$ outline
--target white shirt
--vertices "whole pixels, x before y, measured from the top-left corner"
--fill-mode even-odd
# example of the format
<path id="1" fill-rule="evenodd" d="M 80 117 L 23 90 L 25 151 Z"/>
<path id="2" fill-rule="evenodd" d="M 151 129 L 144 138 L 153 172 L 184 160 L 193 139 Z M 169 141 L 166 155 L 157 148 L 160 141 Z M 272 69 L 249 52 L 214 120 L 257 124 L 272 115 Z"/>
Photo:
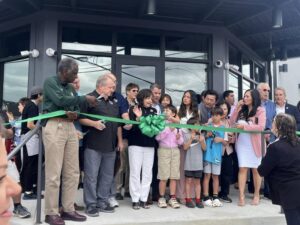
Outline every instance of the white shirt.
<path id="1" fill-rule="evenodd" d="M 276 115 L 278 115 L 280 113 L 285 113 L 285 105 L 282 107 L 280 107 L 280 106 L 276 104 Z"/>

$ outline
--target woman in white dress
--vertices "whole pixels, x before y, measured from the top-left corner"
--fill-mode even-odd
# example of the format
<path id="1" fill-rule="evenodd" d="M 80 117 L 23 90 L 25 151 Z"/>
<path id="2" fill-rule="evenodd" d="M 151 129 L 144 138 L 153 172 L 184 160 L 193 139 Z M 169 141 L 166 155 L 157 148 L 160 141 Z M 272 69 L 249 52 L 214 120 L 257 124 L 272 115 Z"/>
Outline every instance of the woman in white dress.
<path id="1" fill-rule="evenodd" d="M 236 150 L 238 158 L 239 168 L 238 182 L 239 184 L 239 199 L 238 206 L 245 206 L 245 198 L 244 194 L 247 177 L 248 168 L 251 168 L 252 170 L 254 182 L 254 196 L 251 205 L 258 205 L 260 200 L 259 196 L 259 192 L 261 184 L 261 178 L 258 173 L 257 169 L 260 164 L 262 156 L 261 146 L 266 143 L 261 143 L 261 133 L 240 133 L 237 135 L 236 146 Z M 230 119 L 231 125 L 237 128 L 242 129 L 246 131 L 263 131 L 265 127 L 266 119 L 266 114 L 265 109 L 261 106 L 261 102 L 259 92 L 256 90 L 247 90 L 244 95 L 243 100 L 240 100 L 232 115 Z"/>
<path id="2" fill-rule="evenodd" d="M 184 92 L 178 114 L 180 121 L 181 124 L 186 124 L 189 119 L 193 117 L 197 118 L 199 121 L 200 117 L 198 107 L 197 97 L 195 92 L 191 90 L 188 90 Z M 185 180 L 184 171 L 185 153 L 187 152 L 182 149 L 184 148 L 180 148 L 180 180 L 177 182 L 176 193 L 177 198 L 179 198 L 180 203 L 185 204 Z M 190 132 L 186 129 L 182 129 L 182 132 L 185 133 Z M 192 189 L 191 193 L 194 193 Z"/>

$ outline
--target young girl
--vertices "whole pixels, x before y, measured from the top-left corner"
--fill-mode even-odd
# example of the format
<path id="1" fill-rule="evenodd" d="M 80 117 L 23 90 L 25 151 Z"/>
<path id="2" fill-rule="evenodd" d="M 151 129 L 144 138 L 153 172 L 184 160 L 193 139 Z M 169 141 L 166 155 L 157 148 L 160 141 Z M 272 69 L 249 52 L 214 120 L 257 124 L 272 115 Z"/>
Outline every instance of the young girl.
<path id="1" fill-rule="evenodd" d="M 228 197 L 233 171 L 233 160 L 232 158 L 234 138 L 234 133 L 229 132 L 225 132 L 227 133 L 228 140 L 227 144 L 223 147 L 223 153 L 222 158 L 221 169 L 220 182 L 221 190 L 219 194 L 219 198 L 224 202 L 230 203 L 232 202 L 231 198 Z M 223 100 L 216 105 L 216 107 L 220 107 L 223 111 L 223 116 L 222 114 L 221 120 L 225 128 L 229 128 L 230 126 L 230 122 L 228 118 L 228 114 L 230 111 L 230 107 L 229 103 L 228 103 Z"/>
<path id="2" fill-rule="evenodd" d="M 178 114 L 180 121 L 181 124 L 186 124 L 189 119 L 193 117 L 199 119 L 199 113 L 197 99 L 196 93 L 192 90 L 188 90 L 184 92 Z M 180 203 L 185 204 L 185 196 L 186 198 L 185 189 L 185 181 L 184 168 L 186 150 L 185 152 L 181 147 L 180 150 L 180 179 L 177 183 L 176 192 L 177 197 L 180 199 Z M 182 133 L 187 133 L 190 132 L 186 129 L 182 129 Z M 192 197 L 194 197 L 193 194 Z"/>
<path id="3" fill-rule="evenodd" d="M 186 156 L 184 166 L 185 181 L 186 193 L 186 206 L 189 208 L 194 208 L 195 206 L 194 202 L 192 201 L 191 192 L 191 187 L 194 183 L 195 193 L 195 198 L 196 207 L 200 208 L 204 207 L 200 199 L 201 195 L 201 188 L 200 179 L 202 175 L 203 167 L 203 155 L 202 151 L 205 151 L 206 149 L 205 139 L 203 135 L 201 135 L 197 129 L 190 129 L 190 131 L 184 134 L 184 143 L 183 148 L 186 152 Z M 199 125 L 199 121 L 198 118 L 190 118 L 187 122 L 187 124 L 195 125 Z"/>
<path id="4" fill-rule="evenodd" d="M 153 137 L 151 138 L 143 134 L 137 125 L 133 125 L 132 129 L 129 131 L 128 142 L 128 147 L 130 172 L 129 185 L 130 193 L 132 200 L 132 205 L 133 209 L 138 209 L 141 207 L 148 209 L 149 207 L 146 203 L 150 189 L 150 185 L 152 180 L 152 169 L 153 165 L 154 155 L 155 138 Z M 134 120 L 139 121 L 141 116 L 147 116 L 156 114 L 156 108 L 151 107 L 152 103 L 152 93 L 150 89 L 143 89 L 138 93 L 137 98 L 138 105 L 130 107 L 129 114 L 130 120 Z"/>
<path id="5" fill-rule="evenodd" d="M 156 136 L 156 140 L 159 142 L 158 155 L 158 179 L 160 179 L 159 187 L 160 197 L 158 201 L 158 206 L 161 208 L 166 208 L 167 206 L 165 196 L 165 192 L 167 180 L 170 179 L 170 196 L 169 205 L 173 208 L 179 208 L 180 206 L 176 199 L 176 182 L 180 177 L 180 157 L 179 146 L 183 144 L 182 130 L 178 129 L 167 127 L 160 134 Z M 177 113 L 176 107 L 172 106 L 173 105 L 169 105 L 164 108 L 164 112 L 166 116 L 167 122 L 171 122 L 171 118 L 175 118 Z"/>

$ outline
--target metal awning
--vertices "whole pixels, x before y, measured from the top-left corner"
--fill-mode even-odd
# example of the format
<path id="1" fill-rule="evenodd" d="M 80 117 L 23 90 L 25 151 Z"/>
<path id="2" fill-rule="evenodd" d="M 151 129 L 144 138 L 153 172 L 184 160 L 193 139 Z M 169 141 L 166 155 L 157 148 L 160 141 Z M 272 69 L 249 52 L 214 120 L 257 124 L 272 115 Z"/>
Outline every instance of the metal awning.
<path id="1" fill-rule="evenodd" d="M 279 53 L 287 49 L 288 57 L 296 57 L 300 56 L 300 0 L 200 0 L 100 0 L 0 0 L 0 23 L 30 14 L 42 10 L 69 11 L 85 14 L 103 15 L 150 20 L 179 22 L 184 23 L 225 27 L 243 41 L 263 58 L 266 59 L 270 57 L 270 42 L 274 52 Z M 283 15 L 283 26 L 280 28 L 272 28 L 272 12 L 275 7 L 281 8 Z M 152 15 L 147 14 L 147 10 L 149 2 L 154 2 L 156 11 L 156 14 Z"/>

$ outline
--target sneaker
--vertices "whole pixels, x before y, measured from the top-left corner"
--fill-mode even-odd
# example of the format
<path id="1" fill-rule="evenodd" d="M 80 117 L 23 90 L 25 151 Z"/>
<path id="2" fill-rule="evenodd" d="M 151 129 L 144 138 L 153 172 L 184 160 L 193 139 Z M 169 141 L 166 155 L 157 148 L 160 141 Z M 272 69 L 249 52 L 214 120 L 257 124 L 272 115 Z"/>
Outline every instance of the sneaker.
<path id="1" fill-rule="evenodd" d="M 215 207 L 222 207 L 223 205 L 218 198 L 215 198 L 212 202 L 212 206 Z"/>
<path id="2" fill-rule="evenodd" d="M 37 195 L 35 193 L 31 192 L 29 193 L 24 193 L 23 198 L 23 200 L 36 200 L 37 199 Z"/>
<path id="3" fill-rule="evenodd" d="M 211 199 L 208 199 L 203 202 L 205 206 L 207 206 L 212 207 L 213 205 L 213 203 Z"/>
<path id="4" fill-rule="evenodd" d="M 121 193 L 116 193 L 115 198 L 117 200 L 123 200 L 124 198 Z"/>
<path id="5" fill-rule="evenodd" d="M 199 208 L 204 208 L 203 202 L 201 201 L 197 203 L 196 201 L 196 207 Z"/>
<path id="6" fill-rule="evenodd" d="M 87 208 L 85 212 L 88 216 L 93 217 L 98 217 L 99 216 L 99 212 L 97 208 L 95 207 L 91 207 Z"/>
<path id="7" fill-rule="evenodd" d="M 31 213 L 29 212 L 27 208 L 26 208 L 20 204 L 21 205 L 16 206 L 14 210 L 13 211 L 14 214 L 20 218 L 27 218 L 31 217 Z"/>
<path id="8" fill-rule="evenodd" d="M 169 205 L 174 209 L 180 208 L 180 205 L 176 199 L 177 198 L 170 198 L 170 200 L 168 202 Z"/>
<path id="9" fill-rule="evenodd" d="M 167 206 L 166 199 L 164 197 L 160 197 L 162 198 L 159 198 L 158 203 L 158 207 L 161 208 L 167 208 Z"/>
<path id="10" fill-rule="evenodd" d="M 105 205 L 98 207 L 97 205 L 97 207 L 100 212 L 109 213 L 114 213 L 115 211 L 113 206 L 112 208 L 109 204 L 105 204 Z"/>
<path id="11" fill-rule="evenodd" d="M 189 208 L 195 208 L 195 205 L 193 201 L 186 201 L 186 206 Z"/>
<path id="12" fill-rule="evenodd" d="M 110 197 L 108 200 L 109 206 L 113 208 L 118 207 L 119 207 L 119 204 L 115 197 Z"/>
<path id="13" fill-rule="evenodd" d="M 232 203 L 232 199 L 227 196 L 219 196 L 220 200 L 226 203 Z"/>

